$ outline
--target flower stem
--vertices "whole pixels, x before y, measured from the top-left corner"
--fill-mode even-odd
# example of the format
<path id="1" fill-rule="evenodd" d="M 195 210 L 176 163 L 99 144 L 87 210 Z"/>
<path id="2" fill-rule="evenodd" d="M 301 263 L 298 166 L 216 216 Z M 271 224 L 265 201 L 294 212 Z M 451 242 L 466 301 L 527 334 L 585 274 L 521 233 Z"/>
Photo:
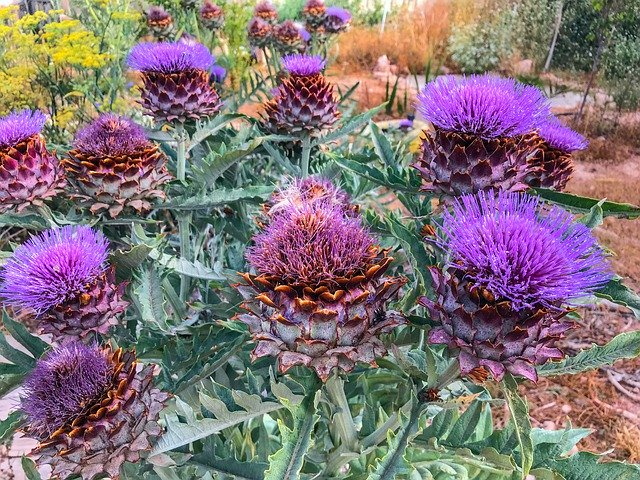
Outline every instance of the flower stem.
<path id="1" fill-rule="evenodd" d="M 302 138 L 302 146 L 301 169 L 301 174 L 302 178 L 306 178 L 309 174 L 310 161 L 311 139 L 310 135 L 305 132 Z"/>
<path id="2" fill-rule="evenodd" d="M 350 451 L 355 451 L 358 441 L 358 436 L 350 409 L 349 404 L 344 391 L 344 381 L 338 374 L 334 374 L 326 383 L 326 392 L 331 402 L 336 409 L 333 419 L 337 428 L 343 444 Z"/>
<path id="3" fill-rule="evenodd" d="M 177 173 L 177 179 L 184 183 L 186 179 L 186 148 L 187 138 L 183 123 L 178 123 L 175 128 L 177 146 L 176 149 Z M 191 262 L 190 224 L 191 222 L 191 214 L 182 214 L 178 213 L 178 227 L 179 233 L 180 257 Z M 190 284 L 189 277 L 184 274 L 181 275 L 180 290 L 180 299 L 185 303 L 188 297 Z"/>
<path id="4" fill-rule="evenodd" d="M 440 390 L 446 387 L 454 381 L 460 377 L 460 371 L 458 359 L 454 359 L 447 367 L 443 373 L 439 376 L 435 385 L 434 386 L 435 389 Z"/>

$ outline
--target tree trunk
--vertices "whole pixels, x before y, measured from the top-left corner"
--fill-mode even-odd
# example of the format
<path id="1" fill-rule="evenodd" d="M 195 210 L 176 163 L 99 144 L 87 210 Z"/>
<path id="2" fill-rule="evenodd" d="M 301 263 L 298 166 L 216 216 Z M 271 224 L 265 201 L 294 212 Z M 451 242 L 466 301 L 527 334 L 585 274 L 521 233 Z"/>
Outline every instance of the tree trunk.
<path id="1" fill-rule="evenodd" d="M 555 24 L 554 31 L 551 44 L 549 50 L 548 54 L 543 70 L 545 72 L 549 70 L 557 41 L 559 33 L 561 27 L 564 5 L 564 0 L 560 0 L 557 11 Z"/>

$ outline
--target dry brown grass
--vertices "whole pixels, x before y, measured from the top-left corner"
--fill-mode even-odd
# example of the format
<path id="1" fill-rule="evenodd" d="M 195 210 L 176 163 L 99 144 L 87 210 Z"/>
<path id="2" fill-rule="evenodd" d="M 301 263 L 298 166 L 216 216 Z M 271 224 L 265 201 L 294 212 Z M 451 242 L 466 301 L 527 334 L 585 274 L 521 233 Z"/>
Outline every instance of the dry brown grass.
<path id="1" fill-rule="evenodd" d="M 438 55 L 439 51 L 443 49 L 449 36 L 452 10 L 451 2 L 444 0 L 435 0 L 415 10 L 404 9 L 388 21 L 385 31 L 381 34 L 379 27 L 355 26 L 340 37 L 337 50 L 338 56 L 337 60 L 347 71 L 360 70 L 371 70 L 379 56 L 387 55 L 391 62 L 397 65 L 400 73 L 410 73 L 423 74 L 428 62 Z"/>

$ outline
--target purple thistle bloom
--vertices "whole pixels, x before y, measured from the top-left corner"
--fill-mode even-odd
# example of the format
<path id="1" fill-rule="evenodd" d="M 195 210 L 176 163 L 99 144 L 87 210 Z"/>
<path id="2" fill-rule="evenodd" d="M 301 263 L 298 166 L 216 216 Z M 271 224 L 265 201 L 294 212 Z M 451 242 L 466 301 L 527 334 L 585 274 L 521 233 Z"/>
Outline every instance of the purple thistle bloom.
<path id="1" fill-rule="evenodd" d="M 311 76 L 320 73 L 325 67 L 325 62 L 320 55 L 291 54 L 282 58 L 282 65 L 291 75 L 306 76 Z"/>
<path id="2" fill-rule="evenodd" d="M 109 113 L 101 115 L 95 120 L 76 134 L 73 147 L 88 155 L 93 155 L 101 157 L 116 156 L 127 156 L 150 146 L 149 142 L 142 127 L 129 118 Z"/>
<path id="3" fill-rule="evenodd" d="M 269 215 L 275 215 L 282 211 L 286 211 L 293 207 L 316 202 L 338 206 L 346 212 L 353 209 L 350 196 L 344 191 L 337 187 L 328 179 L 318 176 L 310 176 L 303 179 L 295 179 L 284 189 L 275 193 L 272 197 L 272 204 L 269 210 Z"/>
<path id="4" fill-rule="evenodd" d="M 402 129 L 409 129 L 413 128 L 414 121 L 413 118 L 403 118 L 399 123 L 399 128 Z"/>
<path id="5" fill-rule="evenodd" d="M 13 255 L 0 271 L 0 295 L 8 305 L 18 309 L 30 309 L 39 315 L 68 300 L 75 298 L 86 290 L 95 279 L 105 270 L 108 253 L 108 240 L 100 233 L 87 226 L 66 226 L 61 228 L 48 230 L 33 237 L 16 249 Z"/>
<path id="6" fill-rule="evenodd" d="M 292 204 L 287 208 L 283 208 L 263 232 L 254 237 L 255 245 L 247 250 L 247 260 L 261 274 L 278 277 L 288 284 L 318 285 L 327 283 L 333 284 L 337 278 L 349 277 L 365 269 L 370 264 L 374 240 L 367 229 L 362 224 L 360 218 L 347 216 L 343 206 L 327 202 L 318 201 L 302 204 Z"/>
<path id="7" fill-rule="evenodd" d="M 574 151 L 587 149 L 588 143 L 587 139 L 570 128 L 562 124 L 557 118 L 552 116 L 545 122 L 540 125 L 539 130 L 540 137 L 548 143 L 552 148 L 569 153 Z"/>
<path id="8" fill-rule="evenodd" d="M 226 69 L 220 65 L 216 64 L 211 67 L 210 73 L 211 71 L 211 79 L 216 83 L 223 83 L 227 73 Z"/>
<path id="9" fill-rule="evenodd" d="M 96 346 L 87 346 L 79 342 L 72 342 L 47 353 L 45 357 L 38 361 L 35 368 L 26 379 L 24 385 L 24 393 L 21 397 L 21 409 L 26 414 L 29 431 L 41 438 L 46 438 L 61 427 L 69 423 L 82 414 L 90 407 L 100 401 L 105 392 L 112 386 L 114 372 L 113 367 L 106 355 Z"/>
<path id="10" fill-rule="evenodd" d="M 522 84 L 512 79 L 497 77 L 485 74 L 460 77 L 450 76 L 440 77 L 426 85 L 418 96 L 418 109 L 424 117 L 438 127 L 444 130 L 479 136 L 484 139 L 500 137 L 512 137 L 534 131 L 550 115 L 548 102 L 540 90 L 535 87 Z"/>
<path id="11" fill-rule="evenodd" d="M 330 6 L 326 8 L 325 13 L 327 17 L 334 17 L 344 24 L 349 22 L 353 18 L 350 12 L 343 8 L 335 6 Z"/>
<path id="12" fill-rule="evenodd" d="M 543 210 L 540 198 L 523 194 L 500 192 L 496 198 L 493 193 L 482 192 L 477 195 L 465 195 L 458 200 L 453 209 L 453 213 L 445 212 L 443 230 L 446 235 L 438 240 L 451 256 L 447 267 L 462 270 L 472 282 L 486 288 L 497 298 L 509 299 L 515 309 L 546 307 L 556 310 L 563 303 L 591 293 L 603 286 L 611 279 L 610 269 L 604 253 L 590 231 L 585 225 L 573 222 L 573 217 L 569 213 L 558 207 Z"/>
<path id="13" fill-rule="evenodd" d="M 0 117 L 0 147 L 11 147 L 32 136 L 40 133 L 46 120 L 45 114 L 38 110 L 27 110 L 15 111 L 4 117 Z"/>
<path id="14" fill-rule="evenodd" d="M 195 42 L 191 42 L 177 41 L 179 42 L 140 43 L 133 48 L 130 53 L 128 59 L 128 64 L 130 68 L 143 72 L 152 72 L 168 74 L 182 72 L 188 70 L 202 70 L 207 71 L 211 66 L 215 60 L 207 48 L 202 44 Z"/>
<path id="15" fill-rule="evenodd" d="M 161 6 L 151 5 L 146 13 L 147 20 L 151 22 L 171 21 L 171 17 L 169 13 Z"/>
<path id="16" fill-rule="evenodd" d="M 311 38 L 311 36 L 309 32 L 303 27 L 299 27 L 299 32 L 301 37 L 304 42 L 309 42 Z"/>

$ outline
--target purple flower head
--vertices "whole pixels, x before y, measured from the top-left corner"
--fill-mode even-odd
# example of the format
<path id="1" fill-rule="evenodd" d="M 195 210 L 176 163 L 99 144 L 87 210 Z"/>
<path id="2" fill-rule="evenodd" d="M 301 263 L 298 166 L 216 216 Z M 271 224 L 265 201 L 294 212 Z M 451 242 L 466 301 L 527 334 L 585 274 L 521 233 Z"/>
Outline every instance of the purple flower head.
<path id="1" fill-rule="evenodd" d="M 402 119 L 399 123 L 399 128 L 404 129 L 409 129 L 413 128 L 414 121 L 413 118 L 404 118 L 406 119 Z"/>
<path id="2" fill-rule="evenodd" d="M 477 195 L 466 195 L 461 197 L 453 208 L 453 213 L 445 212 L 443 226 L 444 236 L 438 240 L 450 255 L 448 267 L 461 270 L 474 283 L 484 287 L 499 299 L 509 300 L 515 309 L 544 307 L 556 309 L 566 302 L 586 295 L 601 287 L 612 278 L 605 255 L 590 231 L 585 225 L 573 222 L 573 216 L 557 206 L 543 211 L 540 199 L 526 194 L 500 192 L 496 198 L 492 192 L 482 192 Z"/>
<path id="3" fill-rule="evenodd" d="M 569 153 L 574 151 L 587 149 L 588 143 L 587 139 L 570 128 L 564 125 L 555 117 L 550 117 L 547 121 L 541 124 L 539 128 L 539 135 L 544 140 L 553 148 L 559 150 Z"/>
<path id="4" fill-rule="evenodd" d="M 284 189 L 275 193 L 272 198 L 273 203 L 269 211 L 272 216 L 282 211 L 286 211 L 290 208 L 316 202 L 338 206 L 346 211 L 352 207 L 350 196 L 344 191 L 335 186 L 330 180 L 319 176 L 310 176 L 303 179 L 295 179 Z"/>
<path id="5" fill-rule="evenodd" d="M 443 76 L 427 84 L 418 96 L 418 109 L 424 117 L 436 126 L 445 130 L 478 136 L 485 139 L 515 136 L 533 131 L 549 116 L 549 104 L 540 90 L 535 87 L 522 84 L 512 79 L 497 77 L 485 74 L 460 77 L 450 76 Z"/>
<path id="6" fill-rule="evenodd" d="M 126 156 L 134 153 L 149 146 L 149 142 L 142 127 L 129 118 L 109 113 L 101 115 L 95 120 L 77 133 L 74 142 L 74 148 L 86 154 L 100 157 L 119 156 Z"/>
<path id="7" fill-rule="evenodd" d="M 41 438 L 46 438 L 61 427 L 71 422 L 101 400 L 102 396 L 112 387 L 114 370 L 110 361 L 98 346 L 87 346 L 79 342 L 72 342 L 51 351 L 38 361 L 35 367 L 23 384 L 24 392 L 21 398 L 21 408 L 27 418 L 29 432 Z"/>
<path id="8" fill-rule="evenodd" d="M 128 58 L 128 64 L 130 68 L 146 73 L 151 72 L 168 74 L 181 72 L 188 70 L 208 70 L 215 60 L 207 48 L 202 44 L 195 42 L 187 42 L 180 41 L 176 42 L 140 43 L 132 48 Z"/>
<path id="9" fill-rule="evenodd" d="M 303 204 L 292 204 L 280 212 L 266 228 L 263 232 L 254 237 L 255 245 L 247 250 L 247 261 L 261 274 L 277 277 L 287 284 L 302 284 L 313 286 L 324 284 L 334 284 L 337 278 L 348 277 L 365 270 L 371 261 L 374 240 L 367 229 L 362 225 L 360 218 L 347 216 L 343 207 L 327 202 L 316 201 Z"/>
<path id="10" fill-rule="evenodd" d="M 39 110 L 24 110 L 20 111 L 15 111 L 4 117 L 0 117 L 0 148 L 5 147 L 11 147 L 32 136 L 40 133 L 46 120 L 46 116 Z"/>
<path id="11" fill-rule="evenodd" d="M 167 20 L 171 21 L 171 15 L 161 6 L 151 5 L 146 13 L 147 20 L 150 22 L 156 22 L 167 21 Z"/>
<path id="12" fill-rule="evenodd" d="M 311 76 L 319 73 L 325 68 L 325 63 L 321 56 L 317 55 L 291 54 L 282 58 L 282 65 L 290 74 L 300 76 Z"/>
<path id="13" fill-rule="evenodd" d="M 301 37 L 304 42 L 309 42 L 311 38 L 311 36 L 309 32 L 303 27 L 299 27 L 299 32 Z"/>
<path id="14" fill-rule="evenodd" d="M 254 11 L 254 15 L 261 18 L 273 18 L 271 17 L 277 18 L 278 14 L 273 4 L 267 0 L 260 2 L 256 5 Z"/>
<path id="15" fill-rule="evenodd" d="M 227 73 L 226 69 L 220 65 L 216 64 L 211 67 L 210 73 L 211 71 L 211 79 L 216 83 L 223 83 Z"/>
<path id="16" fill-rule="evenodd" d="M 75 298 L 87 289 L 94 280 L 105 270 L 108 253 L 108 242 L 103 235 L 87 226 L 66 226 L 61 228 L 51 229 L 34 236 L 16 249 L 12 256 L 0 271 L 0 295 L 7 304 L 18 309 L 31 309 L 37 314 L 41 314 L 71 298 Z"/>
<path id="17" fill-rule="evenodd" d="M 327 17 L 333 17 L 338 20 L 343 24 L 345 24 L 351 21 L 352 17 L 351 13 L 343 8 L 335 6 L 330 6 L 326 8 L 325 13 Z"/>

